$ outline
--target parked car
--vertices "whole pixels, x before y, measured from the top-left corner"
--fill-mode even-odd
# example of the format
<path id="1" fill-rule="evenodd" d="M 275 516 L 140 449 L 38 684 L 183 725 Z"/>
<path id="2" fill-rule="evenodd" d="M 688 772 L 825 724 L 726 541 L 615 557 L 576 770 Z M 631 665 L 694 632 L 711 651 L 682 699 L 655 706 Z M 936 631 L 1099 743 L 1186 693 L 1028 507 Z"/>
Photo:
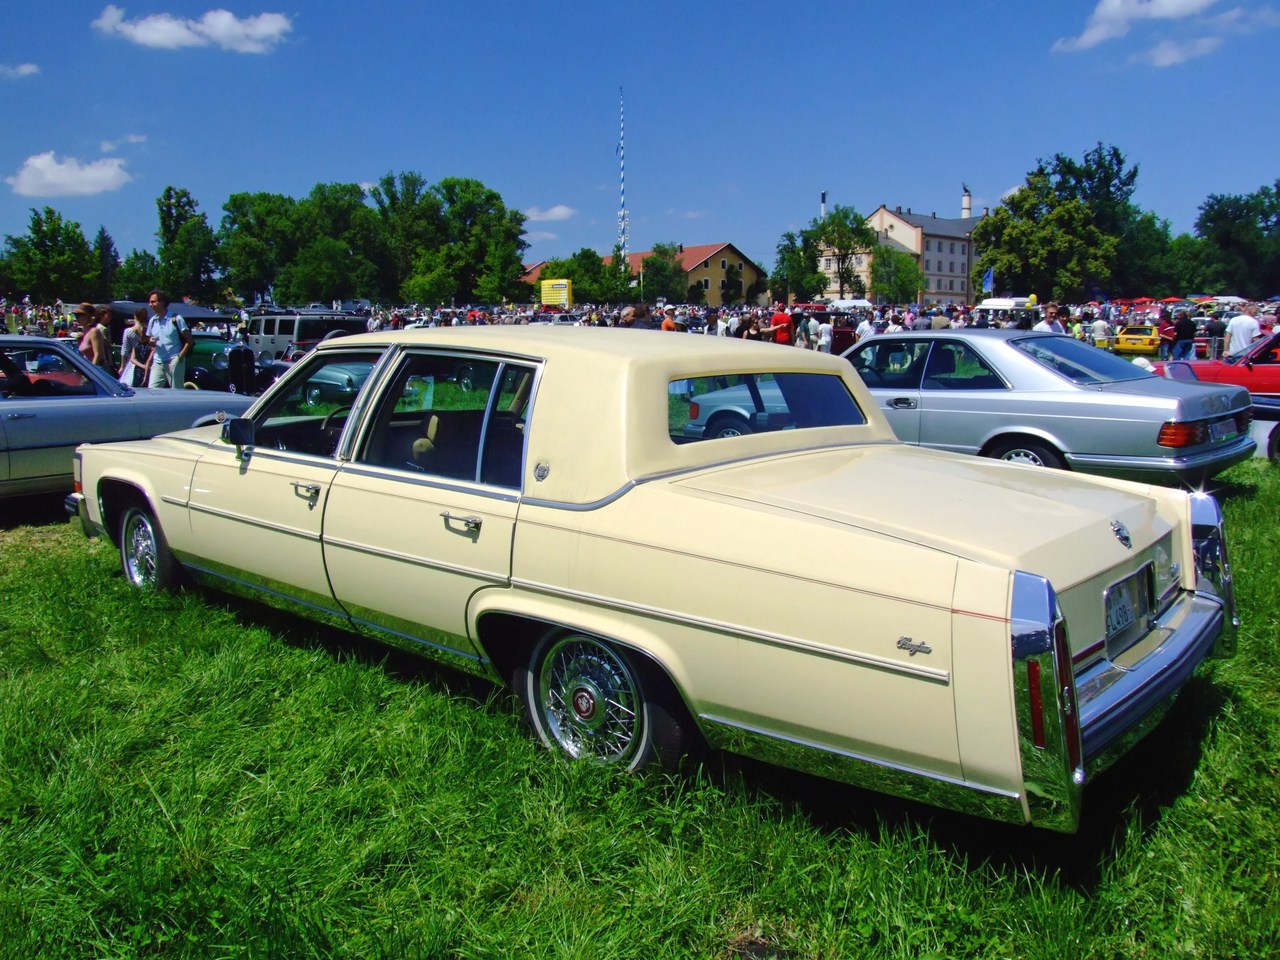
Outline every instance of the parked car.
<path id="1" fill-rule="evenodd" d="M 301 610 L 513 685 L 537 736 L 559 752 L 633 768 L 694 753 L 702 743 L 974 813 L 1066 831 L 1078 827 L 1085 785 L 1151 727 L 1205 657 L 1231 651 L 1236 621 L 1220 511 L 1208 495 L 989 461 L 903 445 L 847 362 L 829 355 L 730 339 L 584 327 L 572 337 L 546 327 L 468 327 L 353 336 L 319 345 L 239 419 L 145 441 L 81 446 L 69 509 L 87 532 L 116 542 L 127 581 L 141 588 L 169 587 L 183 577 Z M 705 439 L 687 434 L 688 401 L 725 388 L 772 382 L 784 408 L 756 421 L 756 433 Z M 311 404 L 305 387 L 329 368 L 372 367 L 349 408 Z M 465 389 L 456 374 L 462 365 L 489 368 Z"/>
<path id="2" fill-rule="evenodd" d="M 87 363 L 72 345 L 50 339 L 20 335 L 4 335 L 0 337 L 0 496 L 64 491 L 72 488 L 72 452 L 80 442 L 136 439 L 190 426 L 198 418 L 221 411 L 235 416 L 247 410 L 250 400 L 186 390 L 127 388 L 96 366 Z"/>
<path id="3" fill-rule="evenodd" d="M 1129 325 L 1121 328 L 1117 333 L 1114 340 L 1114 353 L 1129 353 L 1147 355 L 1154 355 L 1159 352 L 1160 338 L 1158 327 L 1152 325 Z"/>
<path id="4" fill-rule="evenodd" d="M 1136 364 L 1067 336 L 1014 330 L 968 329 L 877 335 L 845 352 L 900 438 L 908 443 L 1032 464 L 1133 479 L 1195 484 L 1253 455 L 1256 445 L 1249 435 L 1251 411 L 1248 393 L 1237 388 L 1180 382 L 1155 376 Z"/>
<path id="5" fill-rule="evenodd" d="M 1280 397 L 1280 332 L 1261 337 L 1244 351 L 1218 359 L 1176 361 L 1180 366 L 1175 368 L 1175 376 L 1193 376 L 1196 380 L 1207 383 L 1236 385 L 1244 388 L 1256 397 L 1261 396 Z M 1157 361 L 1152 367 L 1158 375 L 1170 376 L 1170 363 Z"/>
<path id="6" fill-rule="evenodd" d="M 242 342 L 220 332 L 192 331 L 192 347 L 187 357 L 185 378 L 198 389 L 250 394 L 257 393 L 268 383 L 259 381 L 257 365 L 252 349 Z"/>

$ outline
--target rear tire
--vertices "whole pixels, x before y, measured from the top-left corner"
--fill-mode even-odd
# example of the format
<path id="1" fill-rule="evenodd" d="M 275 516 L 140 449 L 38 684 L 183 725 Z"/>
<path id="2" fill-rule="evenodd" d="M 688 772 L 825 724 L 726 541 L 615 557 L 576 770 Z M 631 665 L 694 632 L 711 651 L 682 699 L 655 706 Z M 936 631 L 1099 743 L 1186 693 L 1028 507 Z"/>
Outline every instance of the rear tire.
<path id="1" fill-rule="evenodd" d="M 713 439 L 753 434 L 755 432 L 746 420 L 735 414 L 719 414 L 711 419 L 704 432 L 706 438 Z"/>
<path id="2" fill-rule="evenodd" d="M 162 531 L 149 507 L 133 502 L 125 510 L 120 523 L 119 545 L 122 569 L 125 577 L 134 587 L 144 590 L 171 590 L 178 584 L 179 569 L 170 552 Z"/>
<path id="3" fill-rule="evenodd" d="M 1051 446 L 1041 441 L 1019 438 L 999 442 L 989 453 L 990 457 L 1021 464 L 1046 467 L 1054 469 L 1065 469 L 1066 465 L 1060 453 Z"/>
<path id="4" fill-rule="evenodd" d="M 689 751 L 690 732 L 679 718 L 684 714 L 665 681 L 638 667 L 637 658 L 611 643 L 585 634 L 558 630 L 549 632 L 535 646 L 526 665 L 518 669 L 513 681 L 535 732 L 543 743 L 574 759 L 589 759 L 602 763 L 619 765 L 632 772 L 657 761 L 673 769 Z"/>

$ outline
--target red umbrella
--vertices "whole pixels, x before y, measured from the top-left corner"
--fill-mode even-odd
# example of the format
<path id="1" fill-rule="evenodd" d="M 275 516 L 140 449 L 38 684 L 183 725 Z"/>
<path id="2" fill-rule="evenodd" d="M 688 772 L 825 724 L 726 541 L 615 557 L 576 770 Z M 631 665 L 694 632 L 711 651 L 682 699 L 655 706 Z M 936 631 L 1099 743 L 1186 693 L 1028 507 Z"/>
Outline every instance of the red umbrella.
<path id="1" fill-rule="evenodd" d="M 1153 298 L 1147 297 L 1137 297 L 1139 298 L 1134 298 L 1131 302 L 1135 304 L 1144 303 L 1150 303 L 1155 302 Z"/>
<path id="2" fill-rule="evenodd" d="M 1171 296 L 1164 298 L 1159 302 L 1166 303 L 1179 303 L 1183 301 L 1183 298 Z"/>

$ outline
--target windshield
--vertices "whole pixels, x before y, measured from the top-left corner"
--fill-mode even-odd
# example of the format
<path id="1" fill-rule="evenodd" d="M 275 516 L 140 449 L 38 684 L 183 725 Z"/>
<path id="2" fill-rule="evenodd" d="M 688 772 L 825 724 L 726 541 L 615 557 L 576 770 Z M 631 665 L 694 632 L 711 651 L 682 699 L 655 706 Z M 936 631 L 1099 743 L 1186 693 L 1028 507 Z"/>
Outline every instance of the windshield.
<path id="1" fill-rule="evenodd" d="M 1010 341 L 1013 346 L 1027 354 L 1039 363 L 1078 385 L 1088 385 L 1129 381 L 1152 377 L 1152 373 L 1129 361 L 1103 350 L 1067 336 L 1021 338 Z"/>

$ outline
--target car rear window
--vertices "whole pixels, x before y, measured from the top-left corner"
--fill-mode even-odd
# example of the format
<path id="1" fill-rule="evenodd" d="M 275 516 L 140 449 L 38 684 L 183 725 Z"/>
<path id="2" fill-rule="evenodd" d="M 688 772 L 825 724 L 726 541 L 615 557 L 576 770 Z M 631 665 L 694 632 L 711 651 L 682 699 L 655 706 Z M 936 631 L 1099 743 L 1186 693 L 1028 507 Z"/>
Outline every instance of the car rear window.
<path id="1" fill-rule="evenodd" d="M 1018 338 L 1010 341 L 1011 345 L 1027 354 L 1039 363 L 1075 383 L 1082 385 L 1129 381 L 1151 377 L 1155 375 L 1123 358 L 1093 346 L 1066 336 Z"/>
<path id="2" fill-rule="evenodd" d="M 840 376 L 823 374 L 773 372 L 707 376 L 673 380 L 668 385 L 669 434 L 676 443 L 729 437 L 763 432 L 865 424 L 867 419 Z"/>

